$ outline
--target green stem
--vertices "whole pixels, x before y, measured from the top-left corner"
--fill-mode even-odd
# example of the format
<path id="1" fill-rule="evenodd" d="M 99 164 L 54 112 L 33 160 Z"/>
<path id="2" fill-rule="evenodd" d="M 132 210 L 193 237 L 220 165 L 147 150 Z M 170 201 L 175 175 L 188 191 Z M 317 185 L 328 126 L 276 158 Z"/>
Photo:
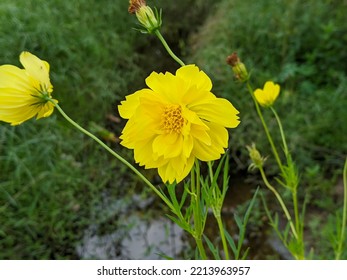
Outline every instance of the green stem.
<path id="1" fill-rule="evenodd" d="M 286 156 L 290 153 L 289 152 L 285 136 L 282 124 L 281 123 L 280 119 L 275 109 L 271 106 L 270 108 L 272 111 L 277 121 L 279 127 L 282 140 L 283 144 L 284 151 Z"/>
<path id="2" fill-rule="evenodd" d="M 278 115 L 275 109 L 271 106 L 270 108 L 272 111 L 275 117 L 278 124 L 282 140 L 284 152 L 287 159 L 289 155 L 289 152 L 285 136 L 282 124 Z M 299 233 L 300 229 L 298 205 L 298 202 L 297 197 L 296 186 L 295 188 L 291 188 L 292 192 L 293 205 L 295 217 L 295 221 L 296 229 Z"/>
<path id="3" fill-rule="evenodd" d="M 336 260 L 340 259 L 343 249 L 343 247 L 345 239 L 345 232 L 347 220 L 347 157 L 346 159 L 343 172 L 343 176 L 344 192 L 344 198 L 343 211 L 341 227 L 340 236 L 338 242 L 338 247 L 336 255 Z"/>
<path id="4" fill-rule="evenodd" d="M 202 239 L 203 229 L 202 216 L 200 204 L 201 199 L 200 190 L 200 168 L 198 162 L 196 162 L 191 172 L 191 184 L 192 200 L 194 204 L 193 206 L 194 228 L 194 234 L 193 236 L 195 240 L 200 254 L 202 259 L 206 260 L 207 256 L 203 245 Z"/>
<path id="5" fill-rule="evenodd" d="M 211 161 L 208 161 L 207 163 L 208 165 L 209 175 L 211 183 L 212 185 L 214 176 L 213 172 L 212 165 Z"/>
<path id="6" fill-rule="evenodd" d="M 294 236 L 297 241 L 298 239 L 298 235 L 289 212 L 287 208 L 280 195 L 276 190 L 268 181 L 265 173 L 263 168 L 260 165 L 259 169 L 263 180 L 268 189 L 273 192 L 281 206 L 284 213 L 287 219 L 290 224 L 291 229 Z"/>
<path id="7" fill-rule="evenodd" d="M 253 90 L 249 82 L 247 82 L 247 87 L 251 95 L 255 105 L 256 109 L 256 110 L 261 121 L 267 137 L 272 149 L 274 155 L 278 165 L 282 173 L 283 175 L 284 173 L 284 169 L 281 161 L 276 148 L 273 141 L 270 133 L 267 126 L 262 114 L 259 106 L 257 101 L 256 100 L 254 95 Z"/>
<path id="8" fill-rule="evenodd" d="M 230 258 L 227 243 L 225 235 L 224 228 L 221 217 L 220 215 L 215 216 L 215 217 L 217 221 L 220 233 L 220 236 L 222 241 L 223 249 L 225 254 L 225 258 L 226 260 L 230 260 Z"/>
<path id="9" fill-rule="evenodd" d="M 166 50 L 169 54 L 176 62 L 182 66 L 186 65 L 185 64 L 184 62 L 175 55 L 165 40 L 161 34 L 159 30 L 157 30 L 154 32 L 155 34 L 159 39 L 165 48 Z"/>
<path id="10" fill-rule="evenodd" d="M 121 162 L 129 168 L 144 182 L 165 202 L 170 209 L 174 208 L 171 202 L 161 194 L 161 193 L 147 178 L 132 165 L 126 160 L 114 151 L 109 147 L 93 134 L 88 131 L 82 127 L 70 118 L 54 100 L 50 99 L 48 99 L 48 101 L 54 104 L 54 105 L 63 117 L 71 124 L 80 131 L 85 134 L 91 138 L 95 141 L 107 151 Z"/>
<path id="11" fill-rule="evenodd" d="M 303 239 L 303 234 L 300 221 L 298 203 L 297 193 L 296 188 L 298 186 L 294 186 L 296 187 L 291 188 L 293 204 L 295 220 L 295 227 L 298 234 L 299 239 L 298 240 L 300 243 L 301 252 L 302 256 L 304 254 Z M 288 157 L 290 157 L 288 148 L 283 128 L 281 121 L 275 109 L 271 106 L 270 108 L 272 111 L 275 117 L 279 127 L 280 133 L 282 140 L 284 152 L 287 159 L 288 161 Z"/>
<path id="12" fill-rule="evenodd" d="M 299 236 L 301 241 L 302 239 L 302 232 L 300 222 L 299 212 L 298 205 L 297 193 L 296 188 L 292 190 L 292 196 L 294 212 L 295 221 L 295 225 L 296 229 L 300 236 Z"/>

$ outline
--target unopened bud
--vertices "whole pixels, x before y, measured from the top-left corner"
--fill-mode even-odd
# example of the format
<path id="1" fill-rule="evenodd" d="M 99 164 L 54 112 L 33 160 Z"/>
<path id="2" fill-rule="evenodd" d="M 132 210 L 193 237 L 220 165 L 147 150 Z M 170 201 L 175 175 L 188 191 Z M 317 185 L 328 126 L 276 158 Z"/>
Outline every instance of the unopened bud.
<path id="1" fill-rule="evenodd" d="M 249 152 L 249 155 L 252 161 L 251 165 L 249 166 L 249 170 L 251 170 L 262 167 L 263 166 L 265 161 L 266 161 L 266 158 L 262 157 L 260 153 L 256 148 L 256 146 L 254 143 L 250 146 L 246 146 Z"/>
<path id="2" fill-rule="evenodd" d="M 130 0 L 129 2 L 129 6 L 128 11 L 133 14 L 137 12 L 142 6 L 146 6 L 146 1 L 144 0 Z"/>
<path id="3" fill-rule="evenodd" d="M 158 29 L 159 29 L 162 23 L 161 17 L 161 13 L 159 13 L 155 8 L 155 13 L 150 7 L 146 5 L 146 1 L 144 0 L 130 0 L 129 3 L 129 10 L 128 8 L 129 13 L 135 13 L 136 16 L 141 25 L 145 28 L 145 30 L 141 30 L 142 32 L 147 33 L 152 33 Z"/>
<path id="4" fill-rule="evenodd" d="M 237 79 L 241 82 L 244 82 L 248 80 L 249 79 L 249 75 L 245 66 L 238 57 L 236 52 L 233 53 L 227 57 L 226 61 L 232 68 L 232 70 L 236 78 Z"/>

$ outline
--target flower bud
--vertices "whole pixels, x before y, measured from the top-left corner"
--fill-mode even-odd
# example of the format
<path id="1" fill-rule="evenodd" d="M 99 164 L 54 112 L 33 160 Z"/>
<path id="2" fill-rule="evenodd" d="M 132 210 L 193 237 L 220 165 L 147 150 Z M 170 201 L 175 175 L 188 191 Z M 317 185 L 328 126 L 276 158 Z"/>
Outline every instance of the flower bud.
<path id="1" fill-rule="evenodd" d="M 237 52 L 235 52 L 228 56 L 226 61 L 232 68 L 232 70 L 236 78 L 237 79 L 241 82 L 245 82 L 249 79 L 249 75 L 247 70 L 245 66 L 240 60 L 236 53 Z"/>
<path id="2" fill-rule="evenodd" d="M 266 158 L 262 157 L 260 153 L 256 148 L 256 146 L 253 142 L 252 146 L 246 146 L 247 150 L 248 148 L 250 159 L 251 157 L 252 162 L 249 167 L 249 170 L 251 170 L 262 167 L 263 166 L 265 161 L 266 161 Z"/>
<path id="3" fill-rule="evenodd" d="M 145 0 L 130 0 L 129 3 L 129 10 L 128 8 L 129 13 L 135 13 L 136 16 L 141 25 L 145 28 L 145 30 L 141 30 L 142 32 L 147 33 L 152 33 L 156 31 L 156 30 L 160 28 L 162 22 L 161 19 L 161 15 L 155 8 L 155 12 L 148 6 L 146 4 Z"/>

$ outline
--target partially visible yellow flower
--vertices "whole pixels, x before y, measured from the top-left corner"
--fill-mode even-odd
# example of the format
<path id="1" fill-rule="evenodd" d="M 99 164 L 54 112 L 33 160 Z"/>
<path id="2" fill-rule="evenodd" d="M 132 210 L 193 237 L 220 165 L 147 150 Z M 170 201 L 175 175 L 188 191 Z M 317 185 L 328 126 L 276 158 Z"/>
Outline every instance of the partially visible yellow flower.
<path id="1" fill-rule="evenodd" d="M 272 106 L 279 94 L 280 90 L 280 86 L 277 84 L 275 84 L 271 81 L 267 81 L 264 86 L 264 89 L 257 89 L 254 91 L 254 95 L 257 101 L 261 106 L 266 107 Z"/>
<path id="2" fill-rule="evenodd" d="M 128 120 L 120 137 L 122 145 L 134 151 L 135 161 L 146 168 L 158 168 L 158 172 L 164 183 L 180 182 L 188 175 L 196 159 L 203 161 L 210 161 L 219 159 L 224 152 L 228 145 L 228 132 L 226 128 L 235 128 L 239 125 L 238 112 L 228 100 L 216 97 L 211 91 L 212 83 L 209 77 L 195 65 L 187 65 L 178 69 L 175 75 L 167 72 L 165 74 L 153 72 L 146 80 L 147 88 L 128 95 L 118 108 L 121 117 Z"/>
<path id="3" fill-rule="evenodd" d="M 35 117 L 39 119 L 43 117 L 47 117 L 53 113 L 54 105 L 46 99 L 51 97 L 51 92 L 54 90 L 49 77 L 49 64 L 45 61 L 41 60 L 34 55 L 28 52 L 22 52 L 20 55 L 20 61 L 24 68 L 24 70 L 12 65 L 4 65 L 0 66 L 0 121 L 8 122 L 12 125 L 17 125 L 31 118 Z"/>

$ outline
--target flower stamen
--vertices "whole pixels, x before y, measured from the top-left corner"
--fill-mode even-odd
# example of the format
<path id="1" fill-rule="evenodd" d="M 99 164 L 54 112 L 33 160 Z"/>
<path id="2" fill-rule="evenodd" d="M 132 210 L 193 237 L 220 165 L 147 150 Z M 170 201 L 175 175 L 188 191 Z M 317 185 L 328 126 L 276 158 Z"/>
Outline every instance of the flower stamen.
<path id="1" fill-rule="evenodd" d="M 177 105 L 166 105 L 164 109 L 162 116 L 162 129 L 167 133 L 180 133 L 185 122 L 185 121 L 182 115 L 182 110 L 181 106 Z"/>

